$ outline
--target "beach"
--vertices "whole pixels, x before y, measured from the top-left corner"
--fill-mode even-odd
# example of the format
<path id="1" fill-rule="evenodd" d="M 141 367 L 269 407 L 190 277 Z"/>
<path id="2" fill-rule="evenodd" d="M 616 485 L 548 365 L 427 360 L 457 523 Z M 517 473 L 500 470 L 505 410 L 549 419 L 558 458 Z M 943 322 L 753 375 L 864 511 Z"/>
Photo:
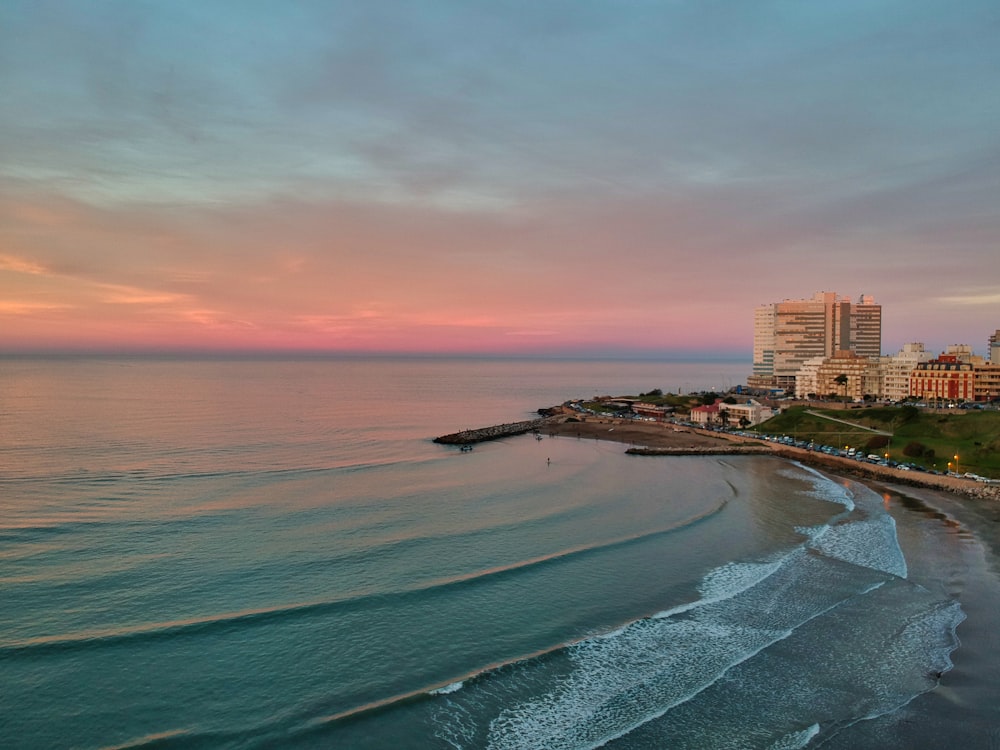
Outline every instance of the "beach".
<path id="1" fill-rule="evenodd" d="M 1000 685 L 995 677 L 1000 671 L 1000 497 L 996 486 L 984 486 L 968 479 L 902 471 L 791 447 L 766 443 L 775 455 L 815 468 L 846 483 L 857 481 L 879 493 L 897 526 L 899 541 L 910 568 L 910 574 L 941 595 L 960 602 L 967 616 L 957 630 L 961 645 L 952 654 L 953 668 L 941 674 L 936 688 L 915 698 L 897 717 L 870 721 L 842 733 L 823 747 L 875 747 L 924 748 L 956 746 L 987 749 L 1000 747 Z M 551 421 L 546 427 L 547 435 L 611 441 L 669 451 L 692 449 L 727 452 L 730 445 L 761 445 L 741 437 L 667 424 L 605 419 L 581 421 Z"/>

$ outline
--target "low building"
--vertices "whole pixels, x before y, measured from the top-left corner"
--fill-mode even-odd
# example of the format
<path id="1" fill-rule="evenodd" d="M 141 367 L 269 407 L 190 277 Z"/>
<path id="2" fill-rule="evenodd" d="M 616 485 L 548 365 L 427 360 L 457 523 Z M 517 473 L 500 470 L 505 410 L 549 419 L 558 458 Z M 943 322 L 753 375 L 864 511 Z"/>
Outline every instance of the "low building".
<path id="1" fill-rule="evenodd" d="M 694 423 L 703 425 L 716 424 L 719 422 L 719 416 L 720 400 L 713 404 L 693 407 L 690 412 L 690 421 Z"/>
<path id="2" fill-rule="evenodd" d="M 663 421 L 674 411 L 673 407 L 665 405 L 659 405 L 643 402 L 636 402 L 631 405 L 631 411 L 638 416 L 659 421 Z"/>
<path id="3" fill-rule="evenodd" d="M 697 424 L 706 425 L 722 424 L 730 427 L 749 426 L 760 424 L 773 416 L 773 410 L 752 398 L 738 403 L 726 403 L 719 399 L 714 404 L 691 408 L 691 421 Z"/>
<path id="4" fill-rule="evenodd" d="M 724 421 L 730 426 L 750 426 L 760 424 L 773 416 L 772 409 L 752 399 L 748 399 L 742 403 L 729 404 L 722 402 L 718 404 L 720 421 Z M 723 417 L 723 413 L 728 414 L 728 419 Z"/>

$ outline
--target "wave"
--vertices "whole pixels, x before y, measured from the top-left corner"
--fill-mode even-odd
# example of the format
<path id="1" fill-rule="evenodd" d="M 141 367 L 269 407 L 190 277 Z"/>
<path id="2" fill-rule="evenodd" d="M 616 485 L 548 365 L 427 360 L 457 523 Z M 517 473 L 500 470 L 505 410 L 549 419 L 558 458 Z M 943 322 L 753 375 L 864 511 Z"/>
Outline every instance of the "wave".
<path id="1" fill-rule="evenodd" d="M 347 608 L 390 607 L 398 604 L 401 599 L 425 596 L 429 593 L 459 587 L 478 585 L 507 576 L 524 574 L 532 570 L 674 534 L 698 524 L 722 511 L 729 500 L 722 500 L 717 505 L 674 525 L 587 545 L 582 545 L 490 568 L 477 570 L 445 578 L 435 579 L 401 590 L 349 594 L 341 598 L 252 609 L 177 620 L 140 624 L 125 628 L 111 628 L 40 637 L 17 641 L 0 642 L 0 656 L 13 656 L 45 651 L 103 647 L 143 639 L 151 640 L 195 635 L 216 630 L 257 625 L 294 618 L 321 615 Z"/>
<path id="2" fill-rule="evenodd" d="M 554 750 L 599 746 L 626 735 L 691 700 L 716 683 L 731 669 L 757 656 L 773 644 L 792 635 L 802 625 L 871 590 L 852 574 L 830 569 L 825 561 L 800 551 L 785 558 L 779 568 L 763 579 L 770 587 L 762 591 L 756 586 L 741 590 L 730 598 L 699 602 L 679 617 L 638 621 L 624 630 L 619 638 L 608 640 L 589 639 L 571 648 L 572 673 L 543 696 L 505 708 L 491 724 L 490 746 L 499 749 L 545 747 Z M 772 601 L 794 599 L 783 611 L 774 609 Z M 821 581 L 821 591 L 812 590 Z"/>
<path id="3" fill-rule="evenodd" d="M 938 648 L 928 644 L 951 642 L 943 631 L 955 632 L 957 603 L 926 605 L 927 590 L 905 583 L 905 566 L 892 519 L 861 491 L 856 507 L 851 489 L 841 488 L 830 496 L 839 497 L 851 514 L 815 531 L 804 543 L 771 560 L 727 564 L 708 573 L 698 587 L 702 598 L 565 647 L 572 667 L 531 698 L 497 702 L 500 711 L 478 726 L 450 727 L 451 713 L 467 714 L 480 699 L 450 696 L 453 705 L 441 713 L 442 735 L 460 738 L 452 743 L 457 747 L 526 748 L 576 748 L 604 746 L 662 719 L 710 690 L 730 694 L 719 686 L 735 668 L 760 661 L 773 646 L 818 623 L 837 622 L 834 613 L 843 609 L 883 615 L 883 607 L 864 603 L 891 582 L 910 597 L 916 610 L 892 637 L 911 642 L 897 654 L 910 664 L 929 662 L 939 665 L 949 646 Z M 814 719 L 796 729 L 773 736 L 768 744 L 777 750 L 805 747 L 821 730 Z M 543 669 L 537 662 L 518 665 L 519 670 L 537 672 Z M 911 701 L 915 688 L 909 683 L 897 690 Z M 819 474 L 815 483 L 822 492 L 831 481 Z M 888 684 L 895 678 L 888 670 L 881 678 Z M 809 659 L 800 662 L 808 677 Z M 888 607 L 887 614 L 905 609 Z M 477 692 L 476 681 L 468 689 Z M 926 658 L 928 648 L 936 655 Z"/>
<path id="4" fill-rule="evenodd" d="M 341 461 L 324 465 L 304 466 L 285 468 L 247 468 L 242 450 L 235 449 L 230 453 L 242 459 L 240 468 L 184 471 L 158 471 L 152 467 L 136 469 L 91 471 L 87 469 L 49 474 L 0 474 L 0 487 L 9 484 L 15 486 L 27 485 L 41 482 L 54 485 L 68 485 L 81 488 L 92 487 L 98 488 L 123 483 L 151 484 L 222 479 L 229 480 L 243 478 L 283 478 L 298 476 L 321 475 L 332 472 L 355 472 L 384 469 L 396 465 L 409 467 L 415 464 L 430 464 L 440 460 L 440 456 L 408 454 L 404 457 L 385 457 L 360 461 L 346 457 Z M 363 455 L 370 456 L 371 452 L 358 451 Z M 161 457 L 162 453 L 155 453 L 153 458 Z M 383 445 L 374 441 L 372 445 Z"/>

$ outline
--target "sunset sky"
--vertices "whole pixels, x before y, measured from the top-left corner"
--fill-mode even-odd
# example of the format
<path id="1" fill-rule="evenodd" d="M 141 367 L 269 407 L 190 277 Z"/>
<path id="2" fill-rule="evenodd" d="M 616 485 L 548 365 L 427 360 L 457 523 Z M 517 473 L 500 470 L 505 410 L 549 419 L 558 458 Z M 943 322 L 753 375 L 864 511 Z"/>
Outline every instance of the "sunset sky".
<path id="1" fill-rule="evenodd" d="M 751 357 L 754 306 L 821 291 L 873 295 L 883 306 L 883 351 L 921 340 L 932 350 L 963 342 L 982 354 L 1000 319 L 1000 4 L 995 0 L 789 0 L 415 1 L 2 0 L 0 9 L 0 350 L 285 350 Z"/>

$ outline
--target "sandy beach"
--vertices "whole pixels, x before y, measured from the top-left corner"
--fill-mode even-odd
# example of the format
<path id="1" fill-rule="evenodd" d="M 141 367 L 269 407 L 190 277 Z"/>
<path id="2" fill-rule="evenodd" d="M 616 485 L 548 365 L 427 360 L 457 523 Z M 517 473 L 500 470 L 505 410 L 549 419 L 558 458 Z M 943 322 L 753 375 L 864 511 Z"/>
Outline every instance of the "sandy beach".
<path id="1" fill-rule="evenodd" d="M 959 601 L 967 617 L 957 630 L 962 645 L 952 653 L 953 668 L 942 675 L 936 688 L 917 697 L 892 719 L 874 719 L 837 738 L 831 745 L 838 748 L 874 747 L 913 748 L 956 747 L 994 749 L 1000 746 L 1000 646 L 1000 494 L 1000 487 L 979 484 L 974 481 L 883 467 L 765 442 L 776 456 L 805 463 L 845 482 L 859 481 L 879 493 L 897 524 L 899 540 L 913 576 L 929 583 L 941 597 Z M 732 445 L 761 445 L 760 441 L 667 424 L 591 419 L 584 421 L 550 421 L 545 428 L 546 435 L 615 441 L 634 447 L 728 452 Z M 666 457 L 640 460 L 671 460 Z"/>

